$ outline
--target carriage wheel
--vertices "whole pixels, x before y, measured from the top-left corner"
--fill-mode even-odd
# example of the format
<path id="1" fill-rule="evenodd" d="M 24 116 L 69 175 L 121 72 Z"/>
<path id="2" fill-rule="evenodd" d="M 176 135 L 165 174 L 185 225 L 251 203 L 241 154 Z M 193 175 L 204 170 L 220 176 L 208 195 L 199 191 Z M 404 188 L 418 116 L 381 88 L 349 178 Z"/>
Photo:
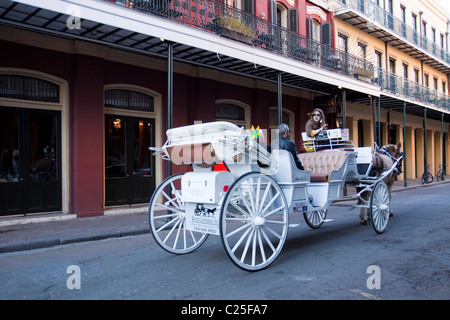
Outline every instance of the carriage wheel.
<path id="1" fill-rule="evenodd" d="M 370 202 L 371 218 L 372 224 L 376 232 L 380 234 L 383 233 L 387 225 L 389 219 L 390 209 L 390 200 L 389 191 L 387 186 L 385 182 L 380 180 L 375 185 L 372 191 Z"/>
<path id="2" fill-rule="evenodd" d="M 327 210 L 319 210 L 317 211 L 303 212 L 304 218 L 309 227 L 316 229 L 322 226 L 326 218 L 327 214 Z"/>
<path id="3" fill-rule="evenodd" d="M 179 254 L 190 253 L 202 245 L 206 240 L 209 234 L 187 230 L 185 220 L 185 205 L 181 198 L 181 178 L 183 174 L 178 174 L 165 179 L 158 188 L 154 192 L 149 205 L 149 221 L 151 233 L 158 244 L 164 249 L 172 253 Z"/>
<path id="4" fill-rule="evenodd" d="M 288 207 L 283 191 L 274 179 L 261 173 L 248 173 L 234 182 L 225 196 L 221 210 L 220 221 L 220 226 L 222 242 L 229 258 L 239 267 L 248 271 L 257 271 L 268 267 L 279 255 L 286 239 L 288 230 Z"/>

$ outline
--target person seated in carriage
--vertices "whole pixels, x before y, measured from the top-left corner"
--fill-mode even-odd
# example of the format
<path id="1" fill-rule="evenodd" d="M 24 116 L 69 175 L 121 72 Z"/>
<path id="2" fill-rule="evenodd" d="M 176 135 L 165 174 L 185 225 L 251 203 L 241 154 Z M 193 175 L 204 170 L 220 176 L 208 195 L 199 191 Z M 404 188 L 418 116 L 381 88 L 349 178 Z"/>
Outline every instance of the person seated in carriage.
<path id="1" fill-rule="evenodd" d="M 315 108 L 313 111 L 311 118 L 308 120 L 305 126 L 305 131 L 307 136 L 311 138 L 313 138 L 320 134 L 323 130 L 327 130 L 328 128 L 328 124 L 326 123 L 325 116 L 323 110 L 319 108 Z M 313 152 L 315 148 L 311 145 L 310 147 L 306 147 L 306 151 L 309 152 Z M 326 147 L 319 147 L 315 149 L 318 150 L 326 149 Z M 316 142 L 316 144 L 320 144 L 320 142 Z"/>
<path id="2" fill-rule="evenodd" d="M 292 155 L 294 159 L 294 161 L 296 165 L 299 170 L 305 170 L 299 158 L 298 159 L 298 154 L 296 145 L 293 141 L 289 140 L 290 138 L 290 130 L 288 125 L 284 123 L 281 123 L 278 127 L 279 134 L 278 141 L 272 141 L 272 145 L 267 149 L 275 149 L 276 146 L 278 146 L 277 149 L 280 149 L 289 151 Z"/>

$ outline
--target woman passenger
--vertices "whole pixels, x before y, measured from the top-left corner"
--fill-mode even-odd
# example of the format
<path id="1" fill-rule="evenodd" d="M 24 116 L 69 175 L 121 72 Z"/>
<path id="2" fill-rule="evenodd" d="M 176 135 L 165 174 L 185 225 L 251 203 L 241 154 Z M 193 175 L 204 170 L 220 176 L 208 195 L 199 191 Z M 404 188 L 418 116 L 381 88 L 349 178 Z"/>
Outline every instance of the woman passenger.
<path id="1" fill-rule="evenodd" d="M 314 137 L 319 133 L 324 130 L 328 129 L 328 125 L 326 122 L 324 112 L 319 108 L 315 108 L 313 112 L 312 116 L 308 121 L 305 126 L 305 130 L 308 137 Z"/>

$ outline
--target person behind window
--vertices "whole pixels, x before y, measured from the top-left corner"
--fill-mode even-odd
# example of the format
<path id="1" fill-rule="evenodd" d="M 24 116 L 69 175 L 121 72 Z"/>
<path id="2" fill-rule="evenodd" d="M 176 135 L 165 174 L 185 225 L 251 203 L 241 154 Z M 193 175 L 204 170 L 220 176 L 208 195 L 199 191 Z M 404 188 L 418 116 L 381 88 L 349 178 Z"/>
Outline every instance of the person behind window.
<path id="1" fill-rule="evenodd" d="M 288 125 L 283 123 L 278 126 L 279 134 L 278 148 L 283 150 L 287 150 L 288 151 L 293 155 L 294 161 L 298 169 L 303 170 L 304 170 L 304 168 L 299 158 L 298 159 L 298 154 L 296 144 L 292 141 L 288 140 L 290 139 L 290 130 Z"/>

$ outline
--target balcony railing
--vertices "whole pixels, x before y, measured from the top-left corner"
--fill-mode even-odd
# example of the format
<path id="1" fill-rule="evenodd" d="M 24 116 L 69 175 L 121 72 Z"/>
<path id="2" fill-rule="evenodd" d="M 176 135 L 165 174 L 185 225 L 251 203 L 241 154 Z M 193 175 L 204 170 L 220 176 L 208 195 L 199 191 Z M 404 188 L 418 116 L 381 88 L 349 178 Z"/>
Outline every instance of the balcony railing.
<path id="1" fill-rule="evenodd" d="M 218 33 L 228 37 L 234 37 L 235 40 L 250 43 L 254 46 L 278 53 L 318 67 L 373 83 L 380 86 L 382 90 L 394 93 L 421 102 L 435 105 L 449 111 L 450 99 L 445 95 L 381 69 L 375 70 L 373 64 L 368 61 L 323 44 L 273 24 L 268 21 L 218 2 L 210 0 L 105 0 L 144 12 L 159 15 L 171 20 L 208 31 Z M 223 29 L 229 27 L 236 30 L 226 36 Z"/>
<path id="2" fill-rule="evenodd" d="M 430 104 L 445 110 L 450 110 L 450 101 L 449 96 L 436 90 L 431 89 L 416 82 L 397 75 L 388 71 L 381 69 L 375 70 L 375 83 L 379 85 L 382 89 L 382 90 L 397 94 L 409 99 L 428 104 Z"/>
<path id="3" fill-rule="evenodd" d="M 430 39 L 420 34 L 418 31 L 407 25 L 402 21 L 391 14 L 379 6 L 371 0 L 337 0 L 347 7 L 362 13 L 370 19 L 378 23 L 391 31 L 398 36 L 414 44 L 433 56 L 449 64 L 450 64 L 450 55 L 446 50 Z"/>
<path id="4" fill-rule="evenodd" d="M 352 76 L 356 73 L 368 75 L 366 80 L 373 82 L 373 64 L 365 60 L 318 42 L 274 24 L 269 21 L 244 12 L 240 10 L 212 0 L 105 0 L 140 11 L 159 15 L 184 24 L 220 34 L 225 37 L 231 37 L 236 40 L 246 42 L 252 45 L 283 55 L 329 70 L 342 74 Z M 232 31 L 225 32 L 228 26 Z"/>

